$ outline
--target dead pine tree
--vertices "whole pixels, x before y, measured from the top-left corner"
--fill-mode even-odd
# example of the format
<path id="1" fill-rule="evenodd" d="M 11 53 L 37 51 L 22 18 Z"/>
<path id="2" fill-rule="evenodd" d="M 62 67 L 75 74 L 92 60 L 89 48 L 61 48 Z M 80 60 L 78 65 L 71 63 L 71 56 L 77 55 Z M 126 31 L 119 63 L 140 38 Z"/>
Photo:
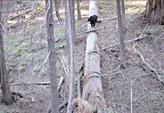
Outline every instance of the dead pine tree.
<path id="1" fill-rule="evenodd" d="M 48 49 L 48 53 L 50 53 L 49 58 L 49 72 L 50 80 L 51 96 L 51 103 L 50 112 L 53 113 L 59 113 L 59 97 L 57 89 L 57 82 L 56 67 L 55 68 L 56 64 L 55 48 L 54 41 L 54 28 L 53 13 L 52 0 L 47 0 L 45 1 L 46 5 L 46 21 L 47 35 Z"/>
<path id="2" fill-rule="evenodd" d="M 163 26 L 164 22 L 164 0 L 147 0 L 146 7 L 144 13 L 144 17 L 147 18 L 148 22 L 151 24 L 162 24 Z"/>
<path id="3" fill-rule="evenodd" d="M 120 6 L 120 0 L 116 0 L 117 12 L 118 27 L 120 38 L 120 46 L 121 60 L 122 67 L 125 68 L 126 67 L 125 54 L 125 49 L 124 36 L 123 28 L 122 21 L 121 13 Z"/>
<path id="4" fill-rule="evenodd" d="M 5 62 L 4 49 L 3 42 L 2 27 L 0 24 L 0 80 L 3 97 L 2 100 L 6 105 L 12 104 L 13 102 L 13 100 L 12 93 L 11 93 L 8 81 L 8 75 Z M 0 0 L 0 23 L 2 23 L 2 8 L 3 0 Z"/>
<path id="5" fill-rule="evenodd" d="M 81 15 L 80 6 L 80 1 L 78 0 L 76 0 L 77 7 L 77 11 L 78 19 L 79 21 L 81 19 Z"/>
<path id="6" fill-rule="evenodd" d="M 67 109 L 67 113 L 71 113 L 70 107 L 72 102 L 72 99 L 74 95 L 74 87 L 73 89 L 74 85 L 74 48 L 73 50 L 74 46 L 73 39 L 75 39 L 75 26 L 74 22 L 75 24 L 74 19 L 74 4 L 73 0 L 67 0 L 66 3 L 66 15 L 67 19 L 66 17 L 67 21 L 67 34 L 69 41 L 68 40 L 69 44 L 69 56 L 70 60 L 69 58 L 70 66 L 70 75 L 69 90 L 68 105 Z"/>

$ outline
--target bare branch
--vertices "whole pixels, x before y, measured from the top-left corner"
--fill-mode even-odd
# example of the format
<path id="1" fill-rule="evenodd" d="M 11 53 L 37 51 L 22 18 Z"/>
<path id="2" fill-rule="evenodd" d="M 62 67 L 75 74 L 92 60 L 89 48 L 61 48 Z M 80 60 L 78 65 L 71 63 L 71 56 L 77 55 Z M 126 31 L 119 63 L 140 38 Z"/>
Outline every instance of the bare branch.
<path id="1" fill-rule="evenodd" d="M 148 25 L 148 23 L 144 28 L 142 32 L 139 37 L 134 39 L 123 42 L 126 44 L 127 43 L 131 43 L 142 39 L 147 37 L 148 36 L 143 36 L 143 34 L 145 31 Z M 91 53 L 94 52 L 99 51 L 110 48 L 117 46 L 121 45 L 119 44 L 121 43 L 116 43 L 116 44 L 105 47 L 102 48 L 97 50 L 92 51 Z"/>
<path id="2" fill-rule="evenodd" d="M 139 56 L 144 64 L 147 66 L 148 66 L 148 68 L 152 70 L 152 71 L 157 75 L 153 77 L 156 77 L 162 84 L 163 82 L 160 77 L 157 71 L 155 71 L 157 70 L 153 68 L 150 64 L 146 62 L 143 55 L 138 51 L 137 51 L 136 47 L 137 43 L 135 43 L 135 45 L 133 47 L 134 52 L 139 55 Z"/>
<path id="3" fill-rule="evenodd" d="M 63 68 L 66 76 L 66 79 L 68 79 L 68 77 L 69 69 L 67 67 L 65 62 L 64 61 L 64 60 L 60 54 L 59 57 L 59 58 L 61 62 Z"/>
<path id="4" fill-rule="evenodd" d="M 152 44 L 156 43 L 157 40 L 164 35 L 164 32 L 162 33 L 155 39 L 151 45 L 154 45 Z"/>
<path id="5" fill-rule="evenodd" d="M 95 32 L 95 31 L 105 29 L 107 27 L 102 27 L 100 28 L 94 29 L 80 33 L 77 33 L 76 36 L 81 35 L 86 33 Z"/>
<path id="6" fill-rule="evenodd" d="M 39 71 L 46 65 L 48 60 L 51 53 L 51 51 L 50 51 L 47 56 L 43 64 L 41 65 L 39 70 L 37 71 Z"/>

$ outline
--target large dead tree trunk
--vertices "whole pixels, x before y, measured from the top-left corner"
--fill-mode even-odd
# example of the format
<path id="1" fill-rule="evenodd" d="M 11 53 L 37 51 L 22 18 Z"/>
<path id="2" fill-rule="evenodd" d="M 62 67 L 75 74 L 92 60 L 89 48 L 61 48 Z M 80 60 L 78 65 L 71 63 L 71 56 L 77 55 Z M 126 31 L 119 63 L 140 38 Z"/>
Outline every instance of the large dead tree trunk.
<path id="1" fill-rule="evenodd" d="M 51 113 L 59 113 L 59 97 L 57 89 L 57 82 L 56 67 L 56 59 L 55 52 L 56 54 L 54 43 L 54 30 L 53 11 L 52 2 L 53 4 L 52 0 L 46 0 L 46 10 L 47 14 L 46 21 L 47 34 L 48 50 L 49 55 L 50 53 L 49 58 L 49 72 L 50 80 L 51 96 Z"/>
<path id="2" fill-rule="evenodd" d="M 149 23 L 152 24 L 164 24 L 164 0 L 147 0 L 146 8 L 144 12 L 144 17 L 147 18 Z"/>
<path id="3" fill-rule="evenodd" d="M 3 97 L 2 101 L 6 104 L 7 104 L 7 105 L 12 103 L 13 101 L 12 93 L 11 92 L 9 86 L 8 80 L 8 76 L 5 63 L 4 51 L 3 42 L 2 27 L 0 24 L 0 80 L 1 86 Z M 0 0 L 0 23 L 2 23 L 2 2 L 3 4 L 2 0 Z"/>
<path id="4" fill-rule="evenodd" d="M 97 38 L 97 33 L 95 32 L 91 32 L 88 34 L 87 41 L 85 57 L 84 74 L 84 82 L 82 94 L 82 99 L 87 101 L 88 102 L 90 106 L 90 110 L 89 111 L 100 113 L 102 113 L 102 111 L 101 111 L 104 107 L 105 106 L 105 102 L 104 95 L 102 87 L 100 67 L 100 53 L 99 51 L 95 52 L 92 51 L 99 49 L 98 45 L 97 44 L 98 39 Z M 90 0 L 89 11 L 89 17 L 95 15 L 99 16 L 98 15 L 97 2 L 96 0 Z M 88 24 L 88 31 L 94 29 L 94 27 L 91 27 L 91 24 Z M 82 112 L 85 113 L 92 113 L 90 112 Z"/>

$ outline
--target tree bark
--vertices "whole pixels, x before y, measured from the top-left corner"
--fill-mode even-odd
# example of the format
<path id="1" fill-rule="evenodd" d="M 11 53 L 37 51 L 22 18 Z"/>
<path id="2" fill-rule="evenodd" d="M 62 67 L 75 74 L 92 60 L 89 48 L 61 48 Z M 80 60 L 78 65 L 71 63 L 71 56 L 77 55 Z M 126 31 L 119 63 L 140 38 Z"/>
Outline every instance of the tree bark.
<path id="1" fill-rule="evenodd" d="M 126 67 L 125 56 L 125 49 L 124 36 L 123 28 L 122 24 L 122 20 L 120 6 L 120 0 L 116 0 L 117 10 L 117 14 L 118 20 L 117 18 L 118 22 L 119 29 L 120 41 L 120 47 L 121 59 L 121 63 L 124 69 Z"/>
<path id="2" fill-rule="evenodd" d="M 121 4 L 122 8 L 121 6 L 122 12 L 122 20 L 123 32 L 127 31 L 126 30 L 126 23 L 125 10 L 124 0 L 121 0 Z"/>
<path id="3" fill-rule="evenodd" d="M 2 26 L 0 26 L 0 80 L 3 97 L 2 100 L 5 104 L 10 105 L 8 104 L 12 104 L 13 100 L 12 93 L 11 93 L 8 81 L 8 76 L 6 68 L 5 59 L 4 53 L 3 40 L 2 30 Z M 0 7 L 1 5 L 0 10 L 0 21 L 2 24 L 2 6 L 3 0 L 0 0 Z"/>
<path id="4" fill-rule="evenodd" d="M 60 100 L 59 102 L 59 97 L 57 89 L 57 82 L 56 67 L 56 58 L 55 54 L 56 52 L 54 42 L 54 28 L 53 13 L 52 0 L 46 0 L 46 10 L 47 14 L 46 19 L 47 37 L 48 47 L 48 53 L 50 53 L 49 58 L 49 72 L 50 80 L 51 96 L 51 113 L 59 113 L 59 106 Z"/>
<path id="5" fill-rule="evenodd" d="M 77 10 L 78 20 L 82 19 L 81 18 L 80 5 L 80 1 L 78 0 L 76 0 L 77 8 Z"/>
<path id="6" fill-rule="evenodd" d="M 149 23 L 152 24 L 159 24 L 163 25 L 164 23 L 164 1 L 162 0 L 147 0 L 146 7 L 144 13 L 144 17 L 147 18 Z"/>
<path id="7" fill-rule="evenodd" d="M 66 14 L 67 20 L 67 34 L 69 39 L 68 43 L 69 41 L 69 54 L 70 60 L 69 58 L 70 66 L 70 76 L 69 91 L 69 95 L 68 102 L 67 113 L 71 113 L 70 107 L 72 102 L 72 98 L 74 97 L 74 87 L 73 89 L 74 85 L 74 44 L 73 40 L 75 39 L 75 28 L 74 13 L 74 3 L 73 1 L 75 0 L 67 0 L 66 2 L 67 14 L 66 12 L 67 16 Z"/>

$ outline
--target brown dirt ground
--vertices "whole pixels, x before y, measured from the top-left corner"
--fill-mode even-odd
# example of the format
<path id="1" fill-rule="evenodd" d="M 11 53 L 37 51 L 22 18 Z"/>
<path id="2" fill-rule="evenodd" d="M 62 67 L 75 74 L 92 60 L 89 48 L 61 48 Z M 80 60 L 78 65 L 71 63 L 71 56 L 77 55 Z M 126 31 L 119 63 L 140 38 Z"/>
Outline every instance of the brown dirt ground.
<path id="1" fill-rule="evenodd" d="M 102 80 L 104 92 L 106 103 L 109 113 L 129 113 L 130 111 L 131 100 L 130 93 L 134 94 L 133 95 L 133 113 L 164 113 L 164 84 L 161 84 L 156 78 L 156 74 L 146 65 L 142 61 L 138 55 L 133 51 L 133 46 L 136 42 L 126 44 L 126 56 L 127 68 L 123 69 L 119 67 L 120 63 L 120 52 L 118 46 L 111 48 L 101 50 L 101 66 Z M 26 41 L 26 45 L 27 49 L 22 53 L 20 49 L 18 48 L 19 51 L 13 53 L 13 48 L 8 48 L 11 42 L 5 40 L 5 44 L 6 52 L 7 65 L 11 64 L 10 65 L 11 69 L 9 74 L 11 79 L 10 80 L 11 84 L 19 83 L 21 84 L 25 83 L 27 85 L 15 85 L 11 86 L 11 90 L 19 93 L 23 95 L 23 98 L 18 99 L 16 102 L 9 106 L 13 113 L 46 113 L 47 109 L 49 105 L 50 95 L 50 90 L 49 85 L 38 85 L 32 84 L 38 82 L 49 82 L 49 78 L 46 70 L 48 65 L 43 66 L 42 72 L 38 69 L 43 63 L 47 55 L 47 48 L 46 37 L 44 19 L 44 12 L 43 12 L 32 19 L 21 23 L 15 28 L 10 30 L 9 33 L 14 35 L 16 39 L 15 43 L 19 45 L 22 41 Z M 159 73 L 159 77 L 164 81 L 164 47 L 163 49 L 164 42 L 164 38 L 162 35 L 158 40 L 157 38 L 164 30 L 164 26 L 155 25 L 153 26 L 148 26 L 143 35 L 145 38 L 137 41 L 136 49 L 142 54 L 146 62 L 152 67 Z M 126 16 L 127 20 L 126 22 L 127 30 L 125 36 L 125 40 L 130 40 L 139 37 L 145 25 L 143 20 L 141 17 L 141 13 L 144 9 L 145 5 L 145 0 L 141 0 L 139 1 L 126 1 Z M 105 26 L 106 28 L 97 32 L 98 34 L 98 43 L 101 48 L 118 43 L 119 41 L 119 35 L 116 26 L 117 20 L 115 19 L 113 20 L 105 20 L 101 23 L 96 25 L 96 27 L 100 27 Z M 84 60 L 85 47 L 87 34 L 84 34 L 77 37 L 75 41 L 75 58 L 76 72 L 80 69 L 83 64 Z M 99 18 L 111 18 L 116 17 L 116 11 L 115 4 L 114 0 L 99 0 Z M 82 14 L 83 18 L 79 21 L 76 20 L 76 28 L 77 32 L 86 31 L 86 27 L 79 29 L 83 24 L 87 22 L 88 6 L 88 0 L 82 0 L 81 2 Z M 67 99 L 67 94 L 68 90 L 65 83 L 62 88 L 59 93 L 63 104 Z M 57 73 L 59 77 L 64 76 L 64 72 L 62 66 L 58 66 Z M 55 20 L 55 27 L 60 30 L 65 28 L 65 26 L 57 24 Z M 67 50 L 63 44 L 58 50 L 67 56 L 63 51 Z M 25 62 L 26 58 L 26 53 L 31 55 L 29 60 Z M 19 67 L 26 65 L 21 69 L 16 69 Z M 43 20 L 34 20 L 39 17 Z M 60 111 L 65 113 L 65 108 Z M 59 59 L 57 63 L 61 65 Z M 62 12 L 62 18 L 64 15 Z M 23 61 L 26 64 L 22 64 Z M 7 14 L 5 17 L 9 16 Z M 18 45 L 13 45 L 16 47 Z M 39 72 L 34 71 L 39 70 Z"/>

